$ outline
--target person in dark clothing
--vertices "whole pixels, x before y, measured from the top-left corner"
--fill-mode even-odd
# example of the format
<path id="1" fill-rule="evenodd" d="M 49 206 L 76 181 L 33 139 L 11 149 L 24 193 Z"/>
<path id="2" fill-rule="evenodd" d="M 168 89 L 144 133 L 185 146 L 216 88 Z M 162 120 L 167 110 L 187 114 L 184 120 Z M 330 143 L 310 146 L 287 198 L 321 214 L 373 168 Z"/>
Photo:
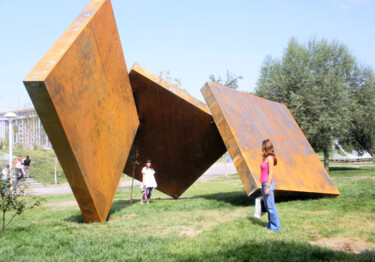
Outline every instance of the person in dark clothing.
<path id="1" fill-rule="evenodd" d="M 24 160 L 23 159 L 23 164 L 25 172 L 25 178 L 31 178 L 30 173 L 30 168 L 31 160 L 28 154 Z"/>

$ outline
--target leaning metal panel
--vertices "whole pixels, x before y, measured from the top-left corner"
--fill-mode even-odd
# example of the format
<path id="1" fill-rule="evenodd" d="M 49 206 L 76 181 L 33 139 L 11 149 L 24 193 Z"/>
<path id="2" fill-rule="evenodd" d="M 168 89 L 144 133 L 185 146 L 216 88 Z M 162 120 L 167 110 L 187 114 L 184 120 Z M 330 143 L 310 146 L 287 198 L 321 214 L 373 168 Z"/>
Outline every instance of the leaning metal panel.
<path id="1" fill-rule="evenodd" d="M 260 180 L 261 144 L 264 139 L 269 139 L 273 142 L 279 162 L 275 169 L 275 178 L 276 190 L 287 196 L 323 194 L 328 195 L 338 195 L 339 192 L 319 160 L 303 133 L 285 105 L 212 83 L 206 83 L 202 89 L 202 93 L 212 113 L 215 122 L 233 160 L 235 166 L 248 194 L 258 193 L 261 188 Z"/>
<path id="2" fill-rule="evenodd" d="M 139 123 L 124 57 L 110 1 L 97 0 L 90 3 L 23 81 L 59 160 L 82 212 L 86 222 L 101 222 L 106 220 L 116 190 Z"/>
<path id="3" fill-rule="evenodd" d="M 135 178 L 141 180 L 141 170 L 146 159 L 150 158 L 156 171 L 157 189 L 176 199 L 191 185 L 221 156 L 225 153 L 226 149 L 207 106 L 203 103 L 140 66 L 135 64 L 130 71 L 129 75 L 140 120 L 140 124 L 134 143 L 138 150 L 139 156 L 137 161 L 141 164 L 136 167 Z M 128 176 L 132 174 L 131 160 L 129 160 L 124 171 Z"/>

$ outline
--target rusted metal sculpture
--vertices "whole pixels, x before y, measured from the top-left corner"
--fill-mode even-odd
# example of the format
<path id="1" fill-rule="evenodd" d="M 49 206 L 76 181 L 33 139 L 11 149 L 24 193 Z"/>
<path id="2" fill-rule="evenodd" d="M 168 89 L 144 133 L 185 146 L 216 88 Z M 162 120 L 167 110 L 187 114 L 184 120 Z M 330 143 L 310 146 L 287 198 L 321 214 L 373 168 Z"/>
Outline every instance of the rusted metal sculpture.
<path id="1" fill-rule="evenodd" d="M 139 154 L 137 161 L 141 163 L 136 169 L 136 179 L 141 180 L 141 168 L 146 159 L 152 159 L 154 167 L 156 171 L 157 189 L 176 199 L 191 185 L 221 156 L 227 151 L 214 122 L 210 111 L 206 105 L 188 94 L 138 65 L 134 64 L 129 73 L 131 83 L 140 121 L 140 125 L 135 140 Z M 132 165 L 129 158 L 124 173 L 132 175 Z"/>
<path id="2" fill-rule="evenodd" d="M 101 222 L 106 220 L 117 187 L 139 124 L 139 120 L 137 114 L 124 57 L 110 1 L 97 0 L 90 3 L 24 80 L 24 83 L 51 142 L 82 212 L 86 222 Z"/>
<path id="3" fill-rule="evenodd" d="M 202 89 L 202 93 L 209 107 L 220 133 L 229 152 L 248 195 L 255 193 L 259 194 L 261 187 L 260 180 L 261 144 L 264 139 L 272 139 L 278 158 L 278 163 L 274 170 L 276 174 L 274 179 L 279 196 L 296 197 L 324 195 L 333 196 L 340 194 L 296 122 L 285 105 L 238 91 L 212 83 L 206 83 Z"/>
<path id="4" fill-rule="evenodd" d="M 132 175 L 132 161 L 128 157 L 133 141 L 139 154 L 137 161 L 141 163 L 152 158 L 159 190 L 177 199 L 190 186 L 228 149 L 248 194 L 258 193 L 261 186 L 259 181 L 260 145 L 264 138 L 272 139 L 279 157 L 275 180 L 278 190 L 286 195 L 301 193 L 312 194 L 339 195 L 338 191 L 288 110 L 284 105 L 210 83 L 201 90 L 210 108 L 190 95 L 136 64 L 128 74 L 110 0 L 93 0 L 23 81 L 59 160 L 86 222 L 101 222 L 106 220 L 122 172 Z M 136 179 L 141 180 L 141 164 L 136 167 Z"/>

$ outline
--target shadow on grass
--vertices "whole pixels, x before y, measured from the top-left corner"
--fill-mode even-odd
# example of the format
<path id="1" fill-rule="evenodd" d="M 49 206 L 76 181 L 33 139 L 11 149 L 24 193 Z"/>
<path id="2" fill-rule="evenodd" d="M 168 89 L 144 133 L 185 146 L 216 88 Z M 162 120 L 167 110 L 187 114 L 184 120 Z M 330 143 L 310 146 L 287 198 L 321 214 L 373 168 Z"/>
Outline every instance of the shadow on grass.
<path id="1" fill-rule="evenodd" d="M 213 200 L 225 202 L 230 204 L 234 206 L 249 206 L 254 205 L 255 201 L 255 197 L 250 197 L 243 191 L 237 191 L 235 192 L 229 192 L 219 193 L 204 195 L 194 196 L 193 199 L 197 198 L 201 198 L 209 200 Z"/>
<path id="2" fill-rule="evenodd" d="M 111 207 L 106 221 L 108 221 L 114 213 L 122 210 L 130 206 L 130 200 L 114 200 Z M 84 218 L 81 212 L 77 213 L 77 214 L 70 217 L 65 220 L 69 222 L 81 223 L 85 223 L 85 222 Z M 135 204 L 135 200 L 133 200 L 133 205 Z"/>
<path id="3" fill-rule="evenodd" d="M 130 207 L 130 200 L 114 200 L 113 202 L 107 218 L 107 222 L 109 220 L 114 213 L 122 210 L 128 207 Z M 132 202 L 133 206 L 138 200 L 134 200 L 133 198 L 133 204 Z"/>
<path id="4" fill-rule="evenodd" d="M 77 212 L 77 214 L 70 217 L 65 220 L 68 222 L 78 223 L 82 224 L 80 223 L 85 223 L 83 216 L 81 213 L 82 212 Z"/>
<path id="5" fill-rule="evenodd" d="M 30 227 L 23 226 L 19 226 L 16 224 L 13 225 L 11 224 L 6 228 L 5 233 L 9 232 L 7 231 L 12 231 L 12 233 L 26 233 L 31 231 Z M 0 233 L 0 237 L 3 233 L 3 232 L 2 230 Z"/>
<path id="6" fill-rule="evenodd" d="M 236 191 L 234 192 L 228 192 L 211 194 L 205 195 L 201 195 L 192 197 L 192 199 L 201 198 L 209 200 L 213 200 L 220 201 L 231 204 L 233 206 L 255 206 L 255 199 L 259 196 L 260 191 L 255 192 L 252 196 L 248 196 L 245 191 Z M 286 191 L 275 191 L 275 202 L 277 203 L 295 201 L 297 200 L 306 201 L 314 199 L 320 199 L 326 196 L 321 194 L 315 193 L 298 192 Z"/>
<path id="7" fill-rule="evenodd" d="M 249 216 L 248 218 L 252 223 L 260 226 L 264 228 L 267 224 L 267 222 L 263 222 L 259 219 L 252 216 Z M 266 216 L 268 215 L 266 214 L 265 214 Z"/>
<path id="8" fill-rule="evenodd" d="M 216 249 L 209 252 L 205 252 L 197 255 L 185 254 L 178 257 L 174 254 L 174 258 L 178 261 L 248 261 L 327 261 L 374 261 L 375 257 L 375 251 L 366 251 L 359 254 L 349 253 L 341 251 L 337 251 L 313 245 L 300 243 L 275 240 L 264 242 L 260 242 L 255 240 L 251 242 L 239 245 L 234 244 L 228 247 L 222 247 L 220 251 Z M 277 233 L 265 233 L 268 234 L 279 234 Z"/>

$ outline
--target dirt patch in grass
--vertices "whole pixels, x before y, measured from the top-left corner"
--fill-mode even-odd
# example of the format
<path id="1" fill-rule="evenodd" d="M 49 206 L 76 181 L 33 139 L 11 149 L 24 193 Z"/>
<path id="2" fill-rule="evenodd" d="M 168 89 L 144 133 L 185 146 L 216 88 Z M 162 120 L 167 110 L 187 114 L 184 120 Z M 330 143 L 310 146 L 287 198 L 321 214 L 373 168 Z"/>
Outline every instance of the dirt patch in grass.
<path id="1" fill-rule="evenodd" d="M 198 230 L 188 227 L 184 227 L 180 230 L 182 230 L 179 235 L 179 237 L 185 237 L 192 238 L 202 233 L 204 231 L 202 230 Z"/>
<path id="2" fill-rule="evenodd" d="M 310 232 L 310 236 L 315 239 L 321 239 L 322 237 L 318 231 L 319 230 L 311 230 Z"/>
<path id="3" fill-rule="evenodd" d="M 203 220 L 193 225 L 189 226 L 183 226 L 180 230 L 179 237 L 185 237 L 192 238 L 197 236 L 202 233 L 219 224 L 228 222 L 240 217 L 246 217 L 248 212 L 246 208 L 238 209 L 229 212 L 227 211 L 215 211 L 207 212 L 204 216 Z"/>
<path id="4" fill-rule="evenodd" d="M 43 204 L 43 207 L 45 207 L 49 208 L 53 210 L 56 210 L 70 208 L 75 207 L 79 208 L 78 203 L 75 201 L 61 201 L 59 202 L 51 202 Z"/>
<path id="5" fill-rule="evenodd" d="M 248 214 L 248 208 L 239 208 L 234 210 L 229 210 L 225 209 L 219 210 L 206 210 L 173 212 L 173 217 L 166 216 L 158 217 L 158 223 L 152 225 L 148 222 L 141 221 L 143 222 L 138 223 L 138 227 L 143 229 L 140 233 L 146 236 L 159 237 L 163 238 L 164 237 L 177 236 L 183 238 L 194 238 L 205 232 L 209 231 L 221 224 L 228 222 L 241 217 L 246 218 Z"/>
<path id="6" fill-rule="evenodd" d="M 374 249 L 375 248 L 375 244 L 365 242 L 361 240 L 354 240 L 343 238 L 331 238 L 329 239 L 321 239 L 316 241 L 310 242 L 310 244 L 328 248 L 335 250 L 342 251 L 359 254 L 365 251 Z"/>
<path id="7" fill-rule="evenodd" d="M 111 222 L 119 220 L 123 218 L 135 217 L 138 215 L 134 214 L 129 214 L 119 217 L 112 218 L 107 221 L 110 222 Z"/>

